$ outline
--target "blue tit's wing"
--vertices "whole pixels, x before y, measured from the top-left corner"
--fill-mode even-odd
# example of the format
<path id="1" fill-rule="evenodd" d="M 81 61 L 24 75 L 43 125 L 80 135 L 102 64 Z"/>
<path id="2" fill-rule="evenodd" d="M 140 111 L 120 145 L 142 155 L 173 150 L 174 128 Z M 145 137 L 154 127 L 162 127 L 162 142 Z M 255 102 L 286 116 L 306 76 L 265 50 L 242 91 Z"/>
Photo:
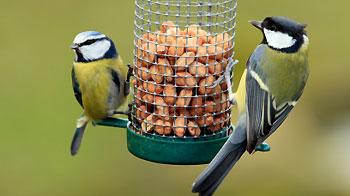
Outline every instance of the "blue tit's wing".
<path id="1" fill-rule="evenodd" d="M 116 95 L 117 97 L 120 93 L 121 87 L 121 82 L 123 81 L 121 81 L 119 76 L 117 72 L 118 71 L 116 71 L 112 69 L 111 70 L 111 74 L 112 78 L 116 91 Z"/>
<path id="2" fill-rule="evenodd" d="M 264 77 L 264 72 L 260 68 L 259 63 L 263 62 L 264 54 L 264 50 L 262 47 L 258 48 L 252 55 L 249 60 L 247 66 L 246 90 L 247 96 L 246 95 L 247 113 L 247 135 L 248 141 L 247 148 L 248 152 L 252 153 L 256 147 L 266 140 L 282 123 L 286 118 L 292 109 L 302 93 L 297 93 L 294 99 L 289 102 L 285 103 L 281 105 L 277 105 L 274 96 L 270 93 L 269 88 L 266 84 L 267 84 L 266 77 Z"/>
<path id="3" fill-rule="evenodd" d="M 82 107 L 83 107 L 82 96 L 78 81 L 77 80 L 75 75 L 75 71 L 73 66 L 71 75 L 72 79 L 72 83 L 74 94 L 76 98 L 76 99 L 81 106 Z"/>

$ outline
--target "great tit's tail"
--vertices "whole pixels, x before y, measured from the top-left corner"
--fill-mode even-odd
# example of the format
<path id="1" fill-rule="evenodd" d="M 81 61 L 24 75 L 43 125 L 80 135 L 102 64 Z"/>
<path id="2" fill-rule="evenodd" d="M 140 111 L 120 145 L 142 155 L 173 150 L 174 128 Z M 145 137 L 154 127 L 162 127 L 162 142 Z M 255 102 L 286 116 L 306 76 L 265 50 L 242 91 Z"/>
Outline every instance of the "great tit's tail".
<path id="1" fill-rule="evenodd" d="M 83 137 L 86 127 L 89 122 L 89 120 L 86 116 L 82 116 L 82 117 L 78 119 L 76 128 L 75 133 L 72 140 L 71 147 L 71 155 L 73 156 L 77 154 Z"/>
<path id="2" fill-rule="evenodd" d="M 244 153 L 246 150 L 247 141 L 246 136 L 246 130 L 245 121 L 243 124 L 241 119 L 235 131 L 231 136 L 208 166 L 193 183 L 192 190 L 193 193 L 199 193 L 200 196 L 210 196 L 214 193 L 225 177 L 232 168 Z"/>

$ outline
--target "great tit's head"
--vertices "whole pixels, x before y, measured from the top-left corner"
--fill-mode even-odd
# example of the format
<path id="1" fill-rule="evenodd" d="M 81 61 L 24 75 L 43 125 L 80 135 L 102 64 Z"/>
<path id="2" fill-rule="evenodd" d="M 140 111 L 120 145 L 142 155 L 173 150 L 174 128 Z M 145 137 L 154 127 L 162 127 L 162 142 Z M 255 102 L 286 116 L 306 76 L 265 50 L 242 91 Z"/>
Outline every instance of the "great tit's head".
<path id="1" fill-rule="evenodd" d="M 114 58 L 117 56 L 117 52 L 114 44 L 113 41 L 103 34 L 95 31 L 85 31 L 87 32 L 82 32 L 77 35 L 74 39 L 73 43 L 71 47 L 74 51 L 76 56 L 75 59 L 76 62 L 90 62 L 99 60 L 103 59 Z"/>
<path id="2" fill-rule="evenodd" d="M 268 17 L 263 20 L 265 21 L 250 21 L 250 23 L 263 32 L 264 36 L 263 43 L 268 45 L 271 48 L 282 52 L 291 53 L 297 52 L 308 39 L 305 29 L 307 25 L 296 22 L 292 20 L 285 17 L 277 16 Z"/>

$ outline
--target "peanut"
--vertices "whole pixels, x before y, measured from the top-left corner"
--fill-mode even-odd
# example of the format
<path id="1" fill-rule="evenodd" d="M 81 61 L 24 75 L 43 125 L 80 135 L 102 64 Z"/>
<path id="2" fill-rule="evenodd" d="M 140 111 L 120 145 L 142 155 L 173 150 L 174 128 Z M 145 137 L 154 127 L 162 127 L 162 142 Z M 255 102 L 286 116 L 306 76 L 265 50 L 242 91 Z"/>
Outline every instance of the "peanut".
<path id="1" fill-rule="evenodd" d="M 141 105 L 140 107 L 135 110 L 137 110 L 136 112 L 136 116 L 139 121 L 142 121 L 149 116 L 149 112 L 148 114 L 147 109 L 145 105 Z"/>
<path id="2" fill-rule="evenodd" d="M 213 45 L 217 45 L 224 49 L 225 50 L 227 50 L 232 47 L 231 37 L 230 36 L 228 33 L 222 33 L 220 34 L 219 34 L 211 39 L 209 43 Z"/>
<path id="3" fill-rule="evenodd" d="M 174 131 L 176 135 L 176 136 L 180 137 L 184 137 L 185 133 L 186 133 L 185 124 L 185 120 L 184 116 L 180 116 L 178 117 L 177 117 L 174 123 Z"/>
<path id="4" fill-rule="evenodd" d="M 196 77 L 204 77 L 207 73 L 207 67 L 203 64 L 199 62 L 193 62 L 189 67 L 188 69 L 191 74 Z"/>
<path id="5" fill-rule="evenodd" d="M 147 92 L 152 93 L 161 94 L 163 91 L 163 87 L 159 85 L 152 81 L 148 81 L 150 82 L 143 82 L 143 90 L 144 88 Z"/>
<path id="6" fill-rule="evenodd" d="M 212 101 L 209 100 L 205 101 L 205 112 L 208 113 L 214 113 L 216 110 L 216 104 Z"/>
<path id="7" fill-rule="evenodd" d="M 182 89 L 180 92 L 180 93 L 176 101 L 176 106 L 179 107 L 184 107 L 189 105 L 191 100 L 192 93 L 192 89 Z"/>
<path id="8" fill-rule="evenodd" d="M 146 67 L 142 67 L 140 68 L 136 68 L 137 70 L 136 69 L 138 77 L 142 79 L 143 80 L 147 81 L 152 79 L 152 77 L 151 77 L 149 69 L 145 68 Z"/>
<path id="9" fill-rule="evenodd" d="M 157 84 L 161 84 L 163 81 L 163 76 L 162 76 L 160 71 L 156 68 L 159 66 L 154 65 L 150 67 L 150 73 L 152 78 Z"/>
<path id="10" fill-rule="evenodd" d="M 166 81 L 170 83 L 173 82 L 174 78 L 173 77 L 174 73 L 172 67 L 171 69 L 169 61 L 165 58 L 159 58 L 158 60 L 158 64 L 157 68 L 159 73 L 165 75 L 166 77 Z"/>
<path id="11" fill-rule="evenodd" d="M 142 98 L 142 100 L 149 104 L 153 104 L 155 99 L 154 100 L 154 95 L 149 94 L 145 94 Z"/>
<path id="12" fill-rule="evenodd" d="M 203 45 L 203 40 L 199 38 L 195 37 L 191 37 L 193 38 L 187 38 L 187 39 L 186 41 L 185 39 L 185 44 L 187 40 L 187 44 L 186 45 L 187 47 L 187 51 L 190 52 L 197 53 L 197 51 L 198 47 Z"/>
<path id="13" fill-rule="evenodd" d="M 143 59 L 144 59 L 149 62 L 152 63 L 153 63 L 155 59 L 156 49 L 156 45 L 154 43 L 150 43 L 150 42 L 148 43 L 144 43 L 142 46 L 143 51 L 142 52 Z"/>
<path id="14" fill-rule="evenodd" d="M 210 87 L 212 86 L 215 80 L 214 76 L 211 76 L 211 75 L 207 77 L 202 79 L 203 80 L 200 80 L 199 84 L 199 88 L 198 90 L 199 94 L 203 95 L 206 94 L 211 94 L 214 90 L 214 89 Z"/>
<path id="15" fill-rule="evenodd" d="M 165 95 L 164 99 L 165 103 L 167 103 L 169 105 L 174 105 L 176 97 L 177 96 L 176 89 L 173 85 L 169 84 L 170 85 L 165 86 L 163 93 Z"/>
<path id="16" fill-rule="evenodd" d="M 203 101 L 202 97 L 196 97 L 192 98 L 190 105 L 191 107 L 190 112 L 191 116 L 200 116 L 204 115 Z"/>
<path id="17" fill-rule="evenodd" d="M 200 136 L 201 132 L 201 131 L 199 127 L 195 122 L 191 121 L 189 121 L 187 125 L 189 133 L 193 136 L 196 137 Z"/>
<path id="18" fill-rule="evenodd" d="M 217 131 L 221 130 L 222 126 L 223 126 L 223 122 L 225 119 L 221 117 L 215 117 L 214 120 L 213 124 L 210 126 L 210 130 L 214 133 L 219 132 Z"/>
<path id="19" fill-rule="evenodd" d="M 212 75 L 217 75 L 222 74 L 223 68 L 222 70 L 222 65 L 216 61 L 212 59 L 209 59 L 208 62 L 208 69 L 209 73 L 214 74 Z"/>
<path id="20" fill-rule="evenodd" d="M 200 127 L 205 127 L 209 126 L 213 124 L 214 119 L 212 115 L 213 114 L 208 113 L 210 114 L 207 114 L 203 116 L 197 118 L 196 121 Z"/>
<path id="21" fill-rule="evenodd" d="M 157 40 L 156 36 L 154 34 L 150 33 L 146 33 L 145 34 L 144 33 L 142 37 L 145 41 L 146 40 L 153 42 L 156 42 Z"/>
<path id="22" fill-rule="evenodd" d="M 161 32 L 165 33 L 165 31 L 166 33 L 168 29 L 174 28 L 177 26 L 173 23 L 175 22 L 169 21 L 165 21 L 167 22 L 163 22 L 161 28 Z"/>
<path id="23" fill-rule="evenodd" d="M 185 70 L 188 66 L 189 65 L 193 63 L 195 59 L 195 53 L 191 52 L 186 52 L 188 53 L 184 53 L 176 62 L 175 67 L 177 71 L 181 71 Z"/>
<path id="24" fill-rule="evenodd" d="M 155 99 L 156 112 L 155 113 L 162 116 L 169 116 L 169 108 L 165 102 L 164 102 L 163 98 L 156 96 Z"/>
<path id="25" fill-rule="evenodd" d="M 136 91 L 136 95 L 135 102 L 137 106 L 140 106 L 142 102 L 142 99 L 145 94 L 144 89 L 143 91 L 142 86 L 138 86 L 140 87 L 137 87 Z"/>
<path id="26" fill-rule="evenodd" d="M 163 45 L 157 45 L 156 47 L 156 51 L 158 55 L 163 55 L 167 53 L 167 47 Z"/>
<path id="27" fill-rule="evenodd" d="M 190 73 L 186 72 L 179 72 L 175 75 L 177 76 L 175 81 L 176 83 L 176 85 L 181 86 L 193 87 L 196 86 L 197 83 L 196 78 L 193 77 Z"/>
<path id="28" fill-rule="evenodd" d="M 144 132 L 149 132 L 153 131 L 153 130 L 155 126 L 155 118 L 153 114 L 150 115 L 142 122 L 141 127 Z"/>
<path id="29" fill-rule="evenodd" d="M 183 55 L 185 49 L 185 45 L 184 40 L 182 37 L 176 38 L 178 39 L 172 39 L 171 37 L 169 38 L 168 39 L 167 44 L 169 44 L 170 45 L 168 49 L 168 55 L 175 57 L 179 57 Z"/>
<path id="30" fill-rule="evenodd" d="M 171 134 L 172 130 L 172 123 L 170 121 L 166 121 L 161 119 L 159 119 L 156 121 L 156 125 L 155 130 L 159 135 L 167 135 Z"/>

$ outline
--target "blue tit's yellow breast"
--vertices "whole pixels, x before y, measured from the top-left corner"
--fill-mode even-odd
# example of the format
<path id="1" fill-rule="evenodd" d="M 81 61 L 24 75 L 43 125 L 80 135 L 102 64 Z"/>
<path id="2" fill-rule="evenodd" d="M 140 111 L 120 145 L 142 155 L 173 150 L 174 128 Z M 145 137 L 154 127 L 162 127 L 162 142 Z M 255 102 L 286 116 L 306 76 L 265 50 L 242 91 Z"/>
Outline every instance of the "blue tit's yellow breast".
<path id="1" fill-rule="evenodd" d="M 116 59 L 111 59 L 109 60 L 101 60 L 93 62 L 85 63 L 74 63 L 74 67 L 76 75 L 77 80 L 79 84 L 82 95 L 82 99 L 84 108 L 85 115 L 92 119 L 102 119 L 108 117 L 108 113 L 109 107 L 108 101 L 110 93 L 110 89 L 112 84 L 111 68 L 116 69 Z"/>

